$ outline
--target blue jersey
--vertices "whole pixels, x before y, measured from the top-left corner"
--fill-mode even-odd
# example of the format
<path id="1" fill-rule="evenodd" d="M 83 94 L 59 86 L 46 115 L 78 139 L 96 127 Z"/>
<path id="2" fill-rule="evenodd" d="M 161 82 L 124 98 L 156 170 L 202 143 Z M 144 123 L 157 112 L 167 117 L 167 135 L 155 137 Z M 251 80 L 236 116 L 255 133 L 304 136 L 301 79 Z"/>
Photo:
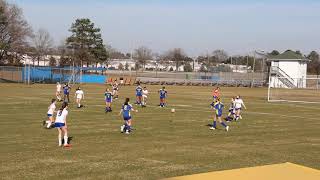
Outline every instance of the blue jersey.
<path id="1" fill-rule="evenodd" d="M 112 100 L 112 93 L 110 92 L 105 92 L 105 99 L 107 102 L 111 102 Z"/>
<path id="2" fill-rule="evenodd" d="M 218 102 L 214 104 L 214 108 L 216 112 L 216 115 L 221 116 L 222 114 L 222 113 L 224 106 L 222 103 Z"/>
<path id="3" fill-rule="evenodd" d="M 163 89 L 160 89 L 159 92 L 161 100 L 162 99 L 166 98 L 167 94 L 167 91 Z"/>
<path id="4" fill-rule="evenodd" d="M 136 89 L 136 96 L 142 96 L 142 92 L 143 90 L 139 85 Z"/>
<path id="5" fill-rule="evenodd" d="M 70 86 L 64 86 L 63 88 L 64 90 L 64 94 L 69 94 L 70 88 Z"/>
<path id="6" fill-rule="evenodd" d="M 132 110 L 132 105 L 128 104 L 129 105 L 122 105 L 123 116 L 125 119 L 131 117 L 130 111 Z"/>

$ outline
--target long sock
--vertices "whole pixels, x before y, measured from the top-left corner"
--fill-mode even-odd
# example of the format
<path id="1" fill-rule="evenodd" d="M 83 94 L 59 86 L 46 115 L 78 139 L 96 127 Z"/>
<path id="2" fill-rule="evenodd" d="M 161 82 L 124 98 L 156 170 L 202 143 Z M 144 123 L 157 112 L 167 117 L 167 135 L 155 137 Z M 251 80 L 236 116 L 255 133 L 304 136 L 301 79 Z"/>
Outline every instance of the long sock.
<path id="1" fill-rule="evenodd" d="M 213 128 L 216 128 L 216 121 L 214 121 L 213 124 Z"/>
<path id="2" fill-rule="evenodd" d="M 58 142 L 60 147 L 62 145 L 62 141 L 61 137 L 62 139 L 61 134 L 58 135 Z"/>
<path id="3" fill-rule="evenodd" d="M 221 124 L 222 126 L 227 127 L 227 125 L 223 122 L 221 122 Z"/>
<path id="4" fill-rule="evenodd" d="M 68 136 L 65 135 L 64 138 L 64 145 L 67 145 L 68 143 Z"/>
<path id="5" fill-rule="evenodd" d="M 47 125 L 47 128 L 50 128 L 52 123 L 50 120 Z"/>

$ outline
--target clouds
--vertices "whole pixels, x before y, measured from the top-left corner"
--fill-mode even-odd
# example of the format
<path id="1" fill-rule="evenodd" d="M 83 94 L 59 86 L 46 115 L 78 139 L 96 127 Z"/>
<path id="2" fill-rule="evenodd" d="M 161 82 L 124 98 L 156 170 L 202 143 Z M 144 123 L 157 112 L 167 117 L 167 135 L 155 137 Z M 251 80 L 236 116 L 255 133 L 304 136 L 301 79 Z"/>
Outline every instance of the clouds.
<path id="1" fill-rule="evenodd" d="M 68 35 L 68 30 L 75 19 L 81 17 L 90 17 L 102 30 L 106 42 L 121 50 L 128 51 L 140 45 L 146 45 L 157 51 L 162 51 L 175 47 L 183 47 L 191 56 L 218 48 L 222 48 L 233 53 L 244 53 L 255 48 L 266 49 L 266 50 L 276 48 L 281 50 L 286 48 L 308 50 L 319 48 L 320 36 L 319 37 L 320 24 L 317 23 L 320 17 L 320 4 L 313 1 L 306 3 L 298 1 L 284 1 L 280 3 L 275 1 L 257 2 L 248 0 L 243 3 L 228 1 L 227 3 L 220 1 L 195 1 L 190 0 L 186 1 L 157 1 L 148 2 L 141 0 L 136 3 L 119 1 L 73 1 L 50 1 L 24 0 L 15 0 L 24 10 L 25 15 L 28 20 L 35 28 L 44 27 L 54 36 L 57 42 Z"/>

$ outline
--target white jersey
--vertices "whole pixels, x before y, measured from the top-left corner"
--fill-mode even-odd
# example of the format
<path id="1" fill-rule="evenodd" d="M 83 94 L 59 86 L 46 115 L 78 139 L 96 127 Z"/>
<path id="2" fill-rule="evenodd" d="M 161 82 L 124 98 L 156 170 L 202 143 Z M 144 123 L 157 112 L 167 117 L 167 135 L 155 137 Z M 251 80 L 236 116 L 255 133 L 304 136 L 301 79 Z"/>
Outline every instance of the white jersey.
<path id="1" fill-rule="evenodd" d="M 244 104 L 242 99 L 235 99 L 234 102 L 234 106 L 237 110 L 238 109 L 242 108 L 243 103 Z"/>
<path id="2" fill-rule="evenodd" d="M 78 90 L 75 92 L 76 96 L 77 99 L 82 99 L 84 94 L 85 93 L 81 90 Z"/>
<path id="3" fill-rule="evenodd" d="M 149 93 L 148 90 L 143 90 L 142 92 L 144 97 L 147 97 Z"/>
<path id="4" fill-rule="evenodd" d="M 51 116 L 54 112 L 56 108 L 56 107 L 55 103 L 53 103 L 48 107 L 48 111 L 47 114 L 51 114 Z"/>
<path id="5" fill-rule="evenodd" d="M 61 92 L 61 86 L 62 88 L 61 84 L 57 84 L 56 89 L 57 87 L 57 92 Z"/>
<path id="6" fill-rule="evenodd" d="M 56 118 L 55 123 L 65 123 L 66 122 L 66 118 L 68 114 L 68 112 L 65 108 L 62 112 L 60 109 L 57 113 L 57 114 Z"/>

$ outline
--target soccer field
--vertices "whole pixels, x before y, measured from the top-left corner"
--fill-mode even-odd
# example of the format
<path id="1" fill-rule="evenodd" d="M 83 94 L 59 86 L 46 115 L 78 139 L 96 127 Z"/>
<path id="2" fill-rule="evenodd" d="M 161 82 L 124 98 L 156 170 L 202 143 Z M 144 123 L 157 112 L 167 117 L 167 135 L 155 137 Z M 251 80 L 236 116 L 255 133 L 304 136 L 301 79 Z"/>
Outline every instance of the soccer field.
<path id="1" fill-rule="evenodd" d="M 241 94 L 248 109 L 243 112 L 243 119 L 238 122 L 229 123 L 231 131 L 227 132 L 219 125 L 217 130 L 211 131 L 207 125 L 212 122 L 212 112 L 210 108 L 212 87 L 197 87 L 167 86 L 168 94 L 168 107 L 164 108 L 157 107 L 159 99 L 157 91 L 161 86 L 149 86 L 150 95 L 147 109 L 133 106 L 138 109 L 139 113 L 133 113 L 133 126 L 135 130 L 130 135 L 120 134 L 120 126 L 123 122 L 118 113 L 125 97 L 130 97 L 133 104 L 135 97 L 135 86 L 121 87 L 120 92 L 120 99 L 114 101 L 113 108 L 113 113 L 105 114 L 104 109 L 104 92 L 107 85 L 85 85 L 81 86 L 85 93 L 84 109 L 77 109 L 73 99 L 69 109 L 68 123 L 69 135 L 73 137 L 71 149 L 63 149 L 57 145 L 57 129 L 46 130 L 42 126 L 42 121 L 46 119 L 47 108 L 55 93 L 55 85 L 35 85 L 29 86 L 18 84 L 0 84 L 0 156 L 1 162 L 0 171 L 1 179 L 157 179 L 205 172 L 290 162 L 314 168 L 320 170 L 320 132 L 319 105 L 309 104 L 267 103 L 266 99 L 267 89 L 231 88 L 221 88 L 223 103 L 228 107 L 231 96 Z M 175 108 L 176 113 L 170 113 L 171 108 Z M 71 90 L 73 96 L 76 87 Z M 223 112 L 226 116 L 227 109 Z"/>

